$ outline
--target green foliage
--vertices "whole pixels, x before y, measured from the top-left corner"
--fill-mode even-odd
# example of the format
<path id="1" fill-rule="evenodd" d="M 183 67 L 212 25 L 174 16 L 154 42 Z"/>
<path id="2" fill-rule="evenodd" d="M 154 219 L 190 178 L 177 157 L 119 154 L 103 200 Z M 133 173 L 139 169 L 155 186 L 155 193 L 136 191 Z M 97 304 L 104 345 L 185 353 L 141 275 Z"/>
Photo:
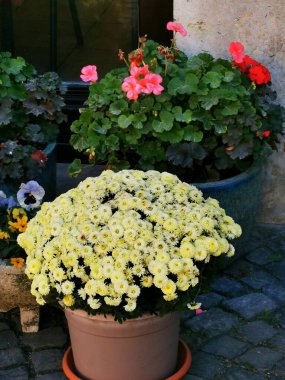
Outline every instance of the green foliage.
<path id="1" fill-rule="evenodd" d="M 179 173 L 182 178 L 190 181 L 201 180 L 201 172 L 204 176 L 204 180 L 224 178 L 228 175 L 246 169 L 255 161 L 262 159 L 275 147 L 282 130 L 282 124 L 285 118 L 283 108 L 273 103 L 275 96 L 269 85 L 263 85 L 256 89 L 245 75 L 228 60 L 213 58 L 209 53 L 203 53 L 187 58 L 180 50 L 176 51 L 174 59 L 168 59 L 157 51 L 159 46 L 155 41 L 147 40 L 144 46 L 144 62 L 149 65 L 149 70 L 162 76 L 164 89 L 161 95 L 147 94 L 140 94 L 137 101 L 128 100 L 121 87 L 124 78 L 129 75 L 127 68 L 111 71 L 104 78 L 90 86 L 90 94 L 78 120 L 74 122 L 71 128 L 73 135 L 70 142 L 78 151 L 95 151 L 95 160 L 89 161 L 93 164 L 100 163 L 111 164 L 115 171 L 123 166 L 138 169 L 149 169 L 166 170 L 170 172 Z M 269 138 L 262 135 L 267 129 L 271 132 Z"/>
<path id="2" fill-rule="evenodd" d="M 26 62 L 22 57 L 12 58 L 10 53 L 2 52 L 0 56 L 0 176 L 0 180 L 19 182 L 34 178 L 39 174 L 45 164 L 44 160 L 37 160 L 31 157 L 32 153 L 43 150 L 48 143 L 55 141 L 58 133 L 58 125 L 65 120 L 65 115 L 61 112 L 64 105 L 63 97 L 64 89 L 57 74 L 51 72 L 37 75 L 35 68 Z"/>

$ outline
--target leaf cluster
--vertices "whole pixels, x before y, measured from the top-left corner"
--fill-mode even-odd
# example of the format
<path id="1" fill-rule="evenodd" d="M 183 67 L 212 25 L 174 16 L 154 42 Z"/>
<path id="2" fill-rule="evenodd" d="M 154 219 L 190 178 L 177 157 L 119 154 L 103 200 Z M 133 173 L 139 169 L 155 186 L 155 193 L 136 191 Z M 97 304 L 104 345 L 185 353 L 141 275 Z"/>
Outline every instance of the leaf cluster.
<path id="1" fill-rule="evenodd" d="M 138 101 L 129 101 L 121 88 L 122 80 L 129 75 L 127 68 L 114 70 L 108 73 L 104 78 L 90 86 L 90 93 L 78 120 L 74 121 L 71 127 L 73 134 L 70 141 L 74 148 L 81 152 L 93 153 L 91 163 L 106 163 L 116 170 L 127 168 L 164 170 L 178 174 L 184 179 L 193 182 L 203 180 L 224 178 L 230 173 L 244 170 L 257 160 L 261 159 L 273 149 L 282 131 L 282 123 L 284 119 L 284 110 L 279 106 L 272 103 L 273 93 L 268 86 L 263 85 L 261 89 L 255 89 L 247 77 L 229 61 L 224 59 L 216 59 L 208 53 L 202 53 L 188 58 L 181 51 L 177 51 L 173 62 L 158 52 L 158 45 L 155 41 L 147 40 L 144 47 L 144 62 L 149 65 L 149 70 L 162 76 L 164 90 L 160 95 L 140 94 Z M 80 161 L 73 162 L 73 172 L 79 172 Z M 265 138 L 262 134 L 266 129 L 271 131 L 270 138 Z"/>
<path id="2" fill-rule="evenodd" d="M 57 74 L 51 72 L 37 75 L 35 68 L 29 64 L 21 57 L 13 58 L 9 52 L 2 52 L 0 55 L 0 137 L 0 180 L 13 179 L 24 180 L 34 178 L 41 170 L 42 163 L 36 163 L 31 157 L 31 153 L 42 149 L 50 142 L 55 141 L 58 131 L 58 125 L 65 120 L 65 116 L 62 111 L 64 104 L 63 95 L 65 91 Z"/>

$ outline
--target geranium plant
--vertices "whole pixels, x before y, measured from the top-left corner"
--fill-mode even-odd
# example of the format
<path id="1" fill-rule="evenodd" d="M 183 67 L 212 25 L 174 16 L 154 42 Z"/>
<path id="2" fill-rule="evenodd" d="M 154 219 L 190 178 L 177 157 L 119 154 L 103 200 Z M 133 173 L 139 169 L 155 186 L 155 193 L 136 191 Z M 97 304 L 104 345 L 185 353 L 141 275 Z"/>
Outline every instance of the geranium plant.
<path id="1" fill-rule="evenodd" d="M 21 57 L 13 58 L 9 52 L 2 52 L 0 55 L 0 181 L 15 181 L 19 182 L 36 178 L 41 172 L 47 161 L 47 157 L 43 151 L 47 144 L 56 140 L 59 124 L 65 120 L 65 116 L 62 111 L 64 104 L 63 95 L 65 91 L 57 74 L 50 72 L 41 75 L 37 75 L 35 68 L 29 64 Z"/>
<path id="2" fill-rule="evenodd" d="M 18 237 L 18 243 L 27 252 L 26 275 L 32 280 L 31 291 L 39 304 L 44 304 L 47 296 L 54 293 L 59 301 L 69 308 L 80 308 L 92 314 L 110 314 L 120 321 L 127 318 L 137 317 L 145 313 L 163 313 L 185 308 L 193 289 L 199 281 L 199 265 L 204 262 L 209 262 L 213 256 L 227 255 L 232 257 L 235 248 L 228 241 L 241 235 L 241 228 L 228 216 L 215 199 L 203 199 L 201 192 L 193 186 L 182 182 L 175 176 L 167 172 L 124 170 L 117 173 L 107 169 L 97 178 L 88 178 L 77 187 L 60 196 L 50 203 L 44 203 L 34 219 L 30 221 L 26 231 Z"/>
<path id="3" fill-rule="evenodd" d="M 116 170 L 126 168 L 168 170 L 191 182 L 225 178 L 248 168 L 255 161 L 262 160 L 275 148 L 282 131 L 282 123 L 284 119 L 284 110 L 274 102 L 276 95 L 271 89 L 270 84 L 271 77 L 267 68 L 243 53 L 244 47 L 238 42 L 231 43 L 229 49 L 233 59 L 217 59 L 205 52 L 188 57 L 176 47 L 175 34 L 171 46 L 165 47 L 143 37 L 139 39 L 139 47 L 126 57 L 123 51 L 119 51 L 119 58 L 125 61 L 127 67 L 113 70 L 98 82 L 96 67 L 91 65 L 83 68 L 81 79 L 91 83 L 89 96 L 79 118 L 71 126 L 72 133 L 71 144 L 79 151 L 87 153 L 91 164 L 104 163 Z M 166 28 L 184 36 L 188 33 L 180 23 L 169 22 Z M 80 160 L 75 160 L 70 169 L 70 174 L 80 171 Z"/>
<path id="4" fill-rule="evenodd" d="M 19 268 L 23 267 L 25 262 L 26 254 L 24 250 L 17 244 L 17 239 L 18 235 L 26 230 L 28 222 L 32 217 L 34 217 L 40 206 L 45 193 L 44 189 L 35 181 L 30 181 L 27 183 L 22 183 L 16 197 L 12 196 L 7 196 L 4 192 L 0 190 L 0 265 L 13 265 Z"/>

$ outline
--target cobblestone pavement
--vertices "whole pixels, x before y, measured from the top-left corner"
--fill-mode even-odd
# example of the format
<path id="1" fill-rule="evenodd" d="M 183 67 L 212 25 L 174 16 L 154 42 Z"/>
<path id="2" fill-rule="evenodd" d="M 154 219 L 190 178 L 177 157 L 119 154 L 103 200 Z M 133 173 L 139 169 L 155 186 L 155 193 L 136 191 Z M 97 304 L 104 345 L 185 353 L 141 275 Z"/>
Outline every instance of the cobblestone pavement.
<path id="1" fill-rule="evenodd" d="M 191 368 L 183 380 L 260 380 L 267 379 L 278 380 L 285 379 L 285 225 L 257 225 L 245 256 L 237 261 L 231 261 L 228 267 L 214 276 L 212 281 L 207 286 L 207 292 L 199 296 L 205 312 L 194 317 L 190 312 L 184 313 L 181 334 L 192 350 L 193 360 Z M 34 334 L 21 334 L 19 327 L 19 316 L 17 310 L 7 313 L 0 313 L 0 380 L 21 379 L 57 380 L 66 379 L 61 371 L 61 362 L 64 350 L 69 345 L 66 323 L 61 311 L 53 306 L 46 306 L 41 309 L 40 331 Z"/>

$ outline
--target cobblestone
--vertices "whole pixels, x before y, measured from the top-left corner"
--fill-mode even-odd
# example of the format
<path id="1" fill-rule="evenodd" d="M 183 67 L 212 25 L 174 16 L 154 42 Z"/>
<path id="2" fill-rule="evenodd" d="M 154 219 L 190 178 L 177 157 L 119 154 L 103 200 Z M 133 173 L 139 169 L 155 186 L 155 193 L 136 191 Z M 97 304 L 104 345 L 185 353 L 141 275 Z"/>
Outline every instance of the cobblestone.
<path id="1" fill-rule="evenodd" d="M 238 359 L 239 361 L 247 363 L 256 368 L 259 370 L 265 371 L 269 371 L 273 366 L 277 364 L 277 362 L 283 357 L 282 353 L 278 352 L 266 347 L 263 347 L 259 346 L 261 347 L 256 347 L 248 351 L 240 357 Z"/>
<path id="2" fill-rule="evenodd" d="M 226 312 L 218 308 L 213 308 L 206 312 L 191 319 L 185 323 L 186 326 L 191 328 L 192 331 L 197 333 L 197 332 L 206 334 L 209 337 L 213 337 L 221 334 L 229 330 L 235 326 L 238 322 L 238 318 L 236 316 Z"/>
<path id="3" fill-rule="evenodd" d="M 0 370 L 0 379 L 3 380 L 12 380 L 16 379 L 21 380 L 29 380 L 29 375 L 26 367 L 21 367 L 23 366 L 19 367 L 4 370 Z"/>
<path id="4" fill-rule="evenodd" d="M 222 380 L 265 380 L 265 377 L 259 373 L 256 373 L 250 372 L 244 369 L 238 368 L 231 368 L 222 376 Z"/>
<path id="5" fill-rule="evenodd" d="M 268 265 L 267 267 L 269 271 L 281 281 L 282 281 L 284 285 L 285 281 L 285 275 L 284 277 L 285 269 L 285 260 L 281 260 L 276 262 L 275 262 Z"/>
<path id="6" fill-rule="evenodd" d="M 265 287 L 271 286 L 275 283 L 277 283 L 277 279 L 272 276 L 265 271 L 256 269 L 254 272 L 249 275 L 242 278 L 241 277 L 241 281 L 255 290 L 259 290 Z"/>
<path id="7" fill-rule="evenodd" d="M 276 335 L 269 341 L 270 345 L 276 349 L 278 349 L 282 354 L 283 352 L 285 357 L 285 331 L 282 331 Z M 284 363 L 285 365 L 285 361 L 284 359 Z"/>
<path id="8" fill-rule="evenodd" d="M 0 322 L 0 332 L 5 330 L 9 330 L 9 325 L 8 324 L 4 322 Z"/>
<path id="9" fill-rule="evenodd" d="M 38 352 L 33 352 L 31 355 L 31 360 L 33 364 L 36 373 L 39 374 L 44 373 L 48 371 L 59 370 L 57 371 L 61 370 L 62 363 L 62 359 L 64 351 L 59 349 L 51 349 L 47 350 L 43 350 Z"/>
<path id="10" fill-rule="evenodd" d="M 10 330 L 6 330 L 1 332 L 0 333 L 0 349 L 4 349 L 17 346 L 18 342 L 18 341 L 14 332 Z"/>
<path id="11" fill-rule="evenodd" d="M 257 316 L 261 313 L 269 311 L 274 311 L 277 307 L 276 303 L 266 296 L 260 293 L 250 293 L 250 294 L 228 300 L 223 303 L 226 307 L 233 311 L 237 313 L 242 317 L 248 320 Z"/>
<path id="12" fill-rule="evenodd" d="M 245 293 L 246 293 L 245 287 L 242 285 L 237 281 L 233 279 L 231 279 L 225 276 L 217 278 L 215 281 L 214 280 L 211 284 L 211 288 L 216 292 L 226 296 L 232 296 L 232 297 L 241 295 Z"/>
<path id="13" fill-rule="evenodd" d="M 222 374 L 225 368 L 225 364 L 215 356 L 205 353 L 199 353 L 193 356 L 192 364 L 190 369 L 189 374 L 194 375 L 195 375 L 202 378 L 203 379 L 214 379 L 216 375 L 221 374 Z"/>
<path id="14" fill-rule="evenodd" d="M 279 283 L 275 283 L 275 285 L 273 284 L 267 286 L 262 289 L 262 292 L 272 299 L 277 303 L 283 306 L 285 306 L 285 283 L 283 286 L 278 284 Z M 284 275 L 285 277 L 285 272 Z"/>
<path id="15" fill-rule="evenodd" d="M 216 355 L 221 356 L 228 359 L 232 359 L 240 355 L 245 351 L 248 346 L 248 344 L 239 340 L 228 335 L 224 335 L 214 339 L 207 343 L 203 346 L 202 350 L 208 353 Z"/>
<path id="16" fill-rule="evenodd" d="M 253 321 L 239 327 L 238 331 L 238 335 L 242 338 L 252 343 L 253 344 L 257 344 L 261 342 L 265 341 L 271 338 L 276 334 L 277 334 L 278 330 L 274 328 L 274 327 L 263 321 Z"/>
<path id="17" fill-rule="evenodd" d="M 272 251 L 267 248 L 263 247 L 259 247 L 251 252 L 247 255 L 247 259 L 251 262 L 260 265 L 265 265 L 271 262 L 272 260 Z"/>
<path id="18" fill-rule="evenodd" d="M 57 372 L 55 373 L 51 373 L 44 375 L 40 375 L 36 376 L 36 380 L 65 380 L 67 379 L 63 373 L 61 372 Z"/>
<path id="19" fill-rule="evenodd" d="M 14 348 L 8 348 L 1 350 L 0 351 L 0 369 L 3 369 L 15 366 L 20 366 L 20 365 L 25 363 L 25 359 L 23 353 L 21 349 L 17 347 L 12 347 Z"/>
<path id="20" fill-rule="evenodd" d="M 209 293 L 202 294 L 198 296 L 197 301 L 202 303 L 203 304 L 203 308 L 206 309 L 219 305 L 225 298 L 225 297 L 219 294 L 213 292 L 209 292 Z"/>
<path id="21" fill-rule="evenodd" d="M 45 349 L 56 348 L 62 348 L 66 344 L 67 338 L 66 334 L 61 327 L 53 327 L 42 330 L 37 333 L 25 334 L 22 338 L 22 343 L 33 351 Z"/>

